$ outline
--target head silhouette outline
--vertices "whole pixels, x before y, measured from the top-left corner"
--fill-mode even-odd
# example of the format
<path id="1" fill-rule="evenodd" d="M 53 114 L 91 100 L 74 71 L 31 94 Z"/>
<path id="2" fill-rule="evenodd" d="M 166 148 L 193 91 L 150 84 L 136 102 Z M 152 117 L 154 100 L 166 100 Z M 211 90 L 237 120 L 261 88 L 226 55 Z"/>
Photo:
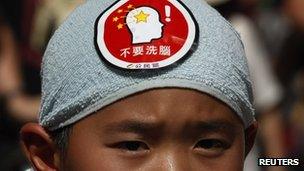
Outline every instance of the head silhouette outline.
<path id="1" fill-rule="evenodd" d="M 161 23 L 159 13 L 154 9 L 150 7 L 140 7 L 130 11 L 127 15 L 126 19 L 126 23 L 132 35 L 132 44 L 144 43 L 148 43 L 152 41 L 154 39 L 158 39 L 162 37 L 162 27 L 165 25 Z"/>

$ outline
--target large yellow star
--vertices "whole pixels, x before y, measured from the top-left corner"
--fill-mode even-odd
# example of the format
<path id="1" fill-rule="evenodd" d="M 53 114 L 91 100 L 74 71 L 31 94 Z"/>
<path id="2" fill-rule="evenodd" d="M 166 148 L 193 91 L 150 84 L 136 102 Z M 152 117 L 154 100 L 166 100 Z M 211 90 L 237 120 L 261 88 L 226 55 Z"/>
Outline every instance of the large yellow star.
<path id="1" fill-rule="evenodd" d="M 136 23 L 143 22 L 147 23 L 145 22 L 147 22 L 147 17 L 148 19 L 149 14 L 145 14 L 142 10 L 140 13 L 134 16 L 137 20 Z"/>

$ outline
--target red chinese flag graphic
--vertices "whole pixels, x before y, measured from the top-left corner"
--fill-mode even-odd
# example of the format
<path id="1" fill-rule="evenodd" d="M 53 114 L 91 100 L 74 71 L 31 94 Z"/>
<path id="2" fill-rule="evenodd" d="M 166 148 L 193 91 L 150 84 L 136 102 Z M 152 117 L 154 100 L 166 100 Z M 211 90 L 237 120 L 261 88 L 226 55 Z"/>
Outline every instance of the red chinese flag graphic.
<path id="1" fill-rule="evenodd" d="M 103 12 L 98 20 L 96 40 L 98 45 L 99 50 L 105 59 L 116 66 L 127 69 L 150 69 L 164 67 L 169 65 L 179 60 L 190 50 L 195 38 L 196 30 L 194 20 L 184 6 L 177 0 L 160 0 L 156 1 L 146 0 L 121 0 L 112 5 L 107 11 Z"/>

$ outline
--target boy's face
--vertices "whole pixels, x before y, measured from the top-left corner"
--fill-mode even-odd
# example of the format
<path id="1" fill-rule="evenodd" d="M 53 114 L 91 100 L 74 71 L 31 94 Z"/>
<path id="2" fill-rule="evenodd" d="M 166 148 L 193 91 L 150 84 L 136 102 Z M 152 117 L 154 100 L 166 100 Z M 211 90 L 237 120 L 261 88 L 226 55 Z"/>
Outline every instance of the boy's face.
<path id="1" fill-rule="evenodd" d="M 84 119 L 75 124 L 71 133 L 66 157 L 63 161 L 65 170 L 81 171 L 92 170 L 117 171 L 118 170 L 155 170 L 159 171 L 164 170 L 168 171 L 187 170 L 215 170 L 238 171 L 243 170 L 243 166 L 245 155 L 245 142 L 244 128 L 241 121 L 232 110 L 223 103 L 210 96 L 196 91 L 183 89 L 156 89 L 135 95 L 119 101 Z"/>

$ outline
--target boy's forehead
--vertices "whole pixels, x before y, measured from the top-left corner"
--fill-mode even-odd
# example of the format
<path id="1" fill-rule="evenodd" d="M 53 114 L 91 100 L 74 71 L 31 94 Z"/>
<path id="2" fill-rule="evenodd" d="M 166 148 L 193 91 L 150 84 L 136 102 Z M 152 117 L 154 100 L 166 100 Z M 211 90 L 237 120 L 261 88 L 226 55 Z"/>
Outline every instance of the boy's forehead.
<path id="1" fill-rule="evenodd" d="M 119 101 L 115 102 L 112 108 L 115 109 L 114 105 L 115 106 L 133 106 L 136 108 L 160 108 L 165 105 L 170 106 L 170 110 L 174 111 L 176 107 L 183 108 L 184 111 L 191 110 L 197 110 L 203 108 L 207 106 L 210 108 L 210 112 L 219 108 L 225 108 L 230 109 L 228 105 L 210 95 L 196 90 L 185 88 L 173 88 L 167 87 L 169 88 L 157 88 L 137 93 L 129 96 Z M 176 104 L 181 104 L 181 106 L 176 106 Z"/>
<path id="2" fill-rule="evenodd" d="M 248 68 L 242 42 L 234 29 L 213 9 L 203 1 L 191 0 L 187 1 L 169 0 L 156 1 L 142 0 L 120 0 L 115 3 L 108 1 L 90 0 L 75 10 L 55 33 L 48 46 L 43 59 L 42 74 L 42 101 L 39 120 L 41 125 L 50 130 L 54 130 L 72 124 L 93 113 L 120 100 L 140 92 L 158 88 L 184 88 L 197 91 L 211 95 L 233 110 L 236 115 L 242 120 L 246 128 L 253 122 L 252 91 Z M 152 97 L 148 97 L 140 102 L 144 105 Z M 178 100 L 188 102 L 189 100 L 177 97 L 172 100 Z M 124 16 L 132 16 L 128 20 L 124 20 Z M 167 97 L 165 92 L 163 98 Z M 158 102 L 157 98 L 153 101 Z"/>
<path id="3" fill-rule="evenodd" d="M 112 104 L 87 117 L 76 124 L 78 128 L 88 127 L 93 130 L 99 130 L 100 134 L 105 133 L 109 134 L 116 133 L 121 133 L 132 132 L 146 135 L 149 133 L 164 131 L 178 132 L 182 131 L 190 132 L 219 131 L 230 130 L 230 133 L 235 133 L 235 131 L 245 129 L 241 120 L 230 107 L 211 96 L 197 91 L 186 89 L 170 89 L 159 89 L 146 91 L 123 99 Z M 178 98 L 186 99 L 188 100 L 175 100 Z M 145 99 L 151 99 L 144 102 L 142 101 Z"/>

